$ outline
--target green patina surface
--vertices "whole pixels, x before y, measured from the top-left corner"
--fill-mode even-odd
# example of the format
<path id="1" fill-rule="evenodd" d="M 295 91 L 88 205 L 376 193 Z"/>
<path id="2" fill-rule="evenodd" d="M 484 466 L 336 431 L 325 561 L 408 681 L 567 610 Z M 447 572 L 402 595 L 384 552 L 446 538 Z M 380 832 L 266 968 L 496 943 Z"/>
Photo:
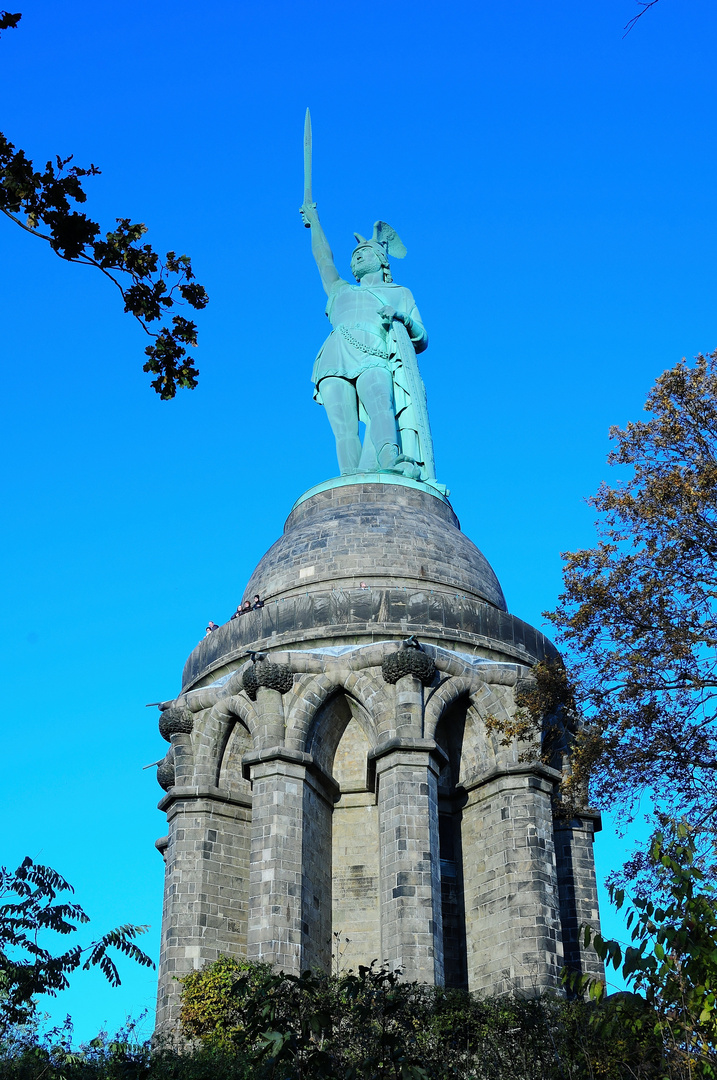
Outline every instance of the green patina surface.
<path id="1" fill-rule="evenodd" d="M 315 400 L 324 406 L 335 438 L 341 477 L 387 472 L 407 479 L 426 482 L 445 495 L 446 489 L 437 482 L 425 391 L 416 356 L 427 348 L 428 336 L 410 290 L 393 282 L 389 258 L 404 258 L 407 249 L 394 229 L 384 221 L 375 222 L 370 240 L 355 232 L 356 246 L 351 257 L 351 269 L 356 285 L 340 277 L 312 195 L 311 172 L 311 124 L 307 109 L 304 145 L 305 185 L 301 217 L 311 232 L 311 248 L 327 298 L 325 312 L 333 328 L 316 357 L 312 374 Z M 363 441 L 360 434 L 360 423 L 366 425 Z"/>
<path id="2" fill-rule="evenodd" d="M 451 493 L 444 486 L 411 479 L 392 472 L 377 472 L 358 473 L 332 478 L 312 487 L 303 493 L 292 506 L 292 511 L 307 500 L 323 491 L 350 486 L 356 484 L 390 484 L 425 492 L 450 505 L 447 496 Z"/>

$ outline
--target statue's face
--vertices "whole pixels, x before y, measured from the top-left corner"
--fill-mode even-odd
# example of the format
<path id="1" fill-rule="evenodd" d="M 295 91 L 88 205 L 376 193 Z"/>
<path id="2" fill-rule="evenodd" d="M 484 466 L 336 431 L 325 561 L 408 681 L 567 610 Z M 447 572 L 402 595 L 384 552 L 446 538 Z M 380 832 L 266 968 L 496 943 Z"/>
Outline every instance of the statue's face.
<path id="1" fill-rule="evenodd" d="M 351 260 L 351 269 L 355 278 L 359 280 L 366 274 L 381 271 L 382 267 L 381 261 L 375 251 L 370 246 L 359 246 L 354 250 Z"/>

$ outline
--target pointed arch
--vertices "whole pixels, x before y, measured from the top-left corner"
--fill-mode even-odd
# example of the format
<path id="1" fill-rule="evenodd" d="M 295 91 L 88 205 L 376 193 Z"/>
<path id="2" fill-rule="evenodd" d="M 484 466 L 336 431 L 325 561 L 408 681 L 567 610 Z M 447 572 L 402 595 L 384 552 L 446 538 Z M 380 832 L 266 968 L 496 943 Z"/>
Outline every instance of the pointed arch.
<path id="1" fill-rule="evenodd" d="M 439 685 L 427 701 L 424 716 L 424 729 L 425 737 L 430 738 L 434 737 L 436 727 L 445 710 L 460 697 L 466 695 L 470 698 L 472 705 L 481 717 L 492 715 L 503 721 L 509 721 L 509 715 L 503 703 L 491 686 L 474 676 L 452 676 Z"/>
<path id="2" fill-rule="evenodd" d="M 220 788 L 250 794 L 251 786 L 248 780 L 243 777 L 242 770 L 242 763 L 244 755 L 252 746 L 252 740 L 248 727 L 240 718 L 236 716 L 227 723 L 221 748 L 217 758 L 215 785 Z"/>
<path id="3" fill-rule="evenodd" d="M 377 678 L 365 671 L 349 671 L 344 667 L 315 676 L 305 675 L 297 680 L 286 710 L 286 747 L 309 753 L 310 732 L 315 716 L 331 697 L 344 692 L 361 706 L 372 725 L 372 745 L 376 741 L 386 717 L 390 714 L 390 701 L 384 688 Z"/>
<path id="4" fill-rule="evenodd" d="M 193 735 L 195 742 L 195 761 L 196 783 L 215 784 L 217 775 L 231 729 L 238 718 L 250 734 L 252 747 L 257 724 L 256 711 L 252 703 L 243 695 L 236 694 L 221 698 L 211 709 L 201 722 L 197 723 Z"/>

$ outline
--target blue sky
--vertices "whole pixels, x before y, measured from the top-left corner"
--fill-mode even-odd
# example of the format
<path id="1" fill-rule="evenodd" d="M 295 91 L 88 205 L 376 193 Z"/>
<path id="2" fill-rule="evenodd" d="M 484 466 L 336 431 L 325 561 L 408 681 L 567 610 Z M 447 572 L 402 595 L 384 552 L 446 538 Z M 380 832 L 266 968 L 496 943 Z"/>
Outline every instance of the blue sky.
<path id="1" fill-rule="evenodd" d="M 5 134 L 40 164 L 57 153 L 103 169 L 90 184 L 89 212 L 110 228 L 117 215 L 148 223 L 155 248 L 189 253 L 212 302 L 200 318 L 199 389 L 160 403 L 141 370 L 145 342 L 108 283 L 87 269 L 67 265 L 11 223 L 0 221 L 0 292 L 3 314 L 2 640 L 4 705 L 3 863 L 16 865 L 26 853 L 55 867 L 73 882 L 97 932 L 123 920 L 153 925 L 146 946 L 156 954 L 161 913 L 162 863 L 152 844 L 165 830 L 154 773 L 141 767 L 165 753 L 149 702 L 175 696 L 183 663 L 209 620 L 226 621 L 299 493 L 336 473 L 331 436 L 308 379 L 325 332 L 324 298 L 299 217 L 303 114 L 310 104 L 314 131 L 314 194 L 340 269 L 347 275 L 354 230 L 367 234 L 379 216 L 397 228 L 409 251 L 394 276 L 413 291 L 432 340 L 422 359 L 440 479 L 448 485 L 463 528 L 491 560 L 513 613 L 540 627 L 560 588 L 560 551 L 592 544 L 592 513 L 584 500 L 607 475 L 608 427 L 637 417 L 656 375 L 682 357 L 717 348 L 714 59 L 717 13 L 709 0 L 661 0 L 624 40 L 621 29 L 637 8 L 631 0 L 344 4 L 165 0 L 72 4 L 26 0 L 21 27 L 0 40 L 0 94 Z M 73 1014 L 81 1038 L 154 1004 L 155 976 L 124 965 L 123 988 L 110 992 L 94 974 L 79 976 L 51 1012 Z M 602 877 L 630 846 L 607 827 L 596 848 Z"/>

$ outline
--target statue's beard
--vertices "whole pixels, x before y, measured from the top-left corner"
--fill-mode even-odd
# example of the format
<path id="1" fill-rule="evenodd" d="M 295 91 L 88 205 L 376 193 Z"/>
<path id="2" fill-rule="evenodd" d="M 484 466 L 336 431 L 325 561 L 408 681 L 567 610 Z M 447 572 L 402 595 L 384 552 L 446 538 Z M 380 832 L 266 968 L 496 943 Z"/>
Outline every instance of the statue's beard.
<path id="1" fill-rule="evenodd" d="M 376 273 L 384 274 L 385 268 L 380 264 L 372 267 L 362 266 L 356 268 L 353 272 L 355 278 L 360 281 L 365 276 Z"/>

